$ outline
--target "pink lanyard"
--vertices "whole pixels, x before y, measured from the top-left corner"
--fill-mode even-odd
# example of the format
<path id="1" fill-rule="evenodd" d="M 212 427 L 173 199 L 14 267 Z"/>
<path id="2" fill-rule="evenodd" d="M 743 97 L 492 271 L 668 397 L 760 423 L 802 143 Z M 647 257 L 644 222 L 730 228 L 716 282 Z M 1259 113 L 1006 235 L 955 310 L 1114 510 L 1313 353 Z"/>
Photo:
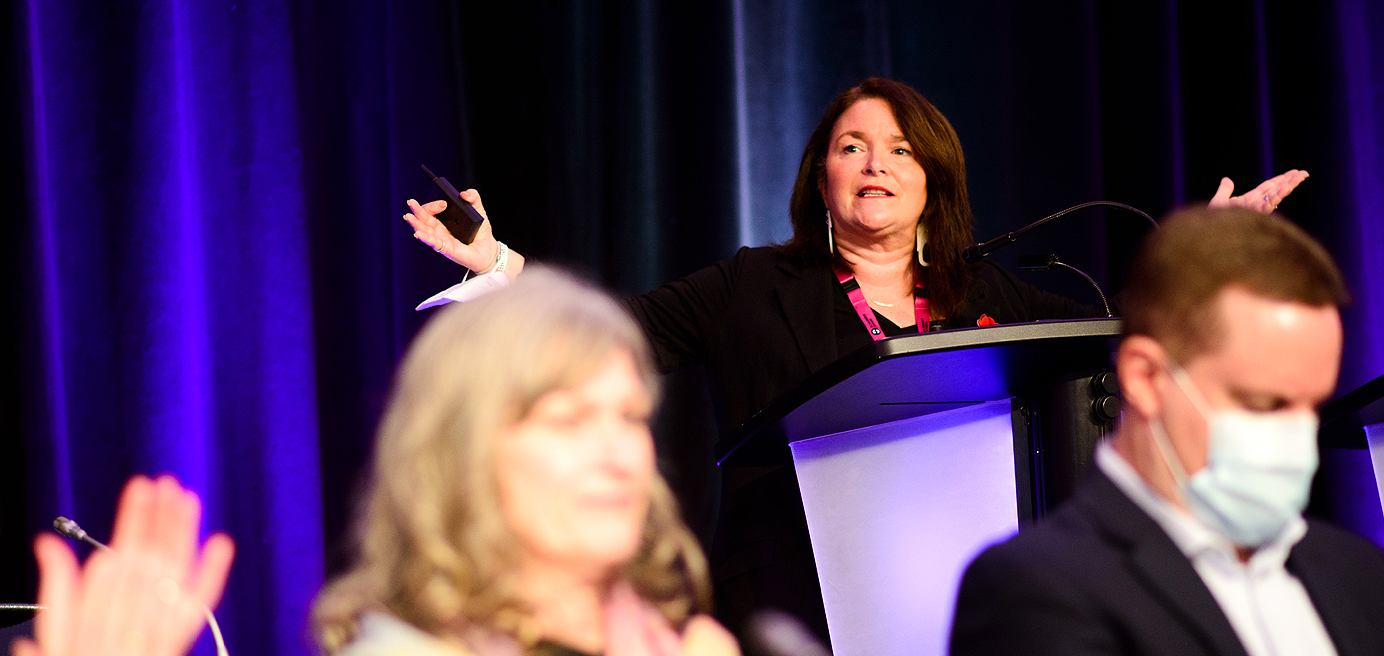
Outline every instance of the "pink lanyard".
<path id="1" fill-rule="evenodd" d="M 853 275 L 836 269 L 836 275 L 857 314 L 869 332 L 873 340 L 878 341 L 886 337 L 876 319 L 874 312 L 870 307 Z M 914 292 L 914 304 L 916 325 L 919 333 L 927 333 L 930 325 L 930 316 L 927 299 L 921 294 Z M 922 289 L 922 285 L 917 285 L 917 289 Z"/>

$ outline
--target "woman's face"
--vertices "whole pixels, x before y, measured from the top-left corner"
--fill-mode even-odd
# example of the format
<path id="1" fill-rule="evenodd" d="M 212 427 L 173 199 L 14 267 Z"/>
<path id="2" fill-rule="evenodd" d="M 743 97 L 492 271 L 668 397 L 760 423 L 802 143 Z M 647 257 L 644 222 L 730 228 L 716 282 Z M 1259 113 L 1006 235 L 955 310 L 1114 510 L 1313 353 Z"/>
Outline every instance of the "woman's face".
<path id="1" fill-rule="evenodd" d="M 914 229 L 927 201 L 926 173 L 914 157 L 914 145 L 905 140 L 889 105 L 881 99 L 867 98 L 855 103 L 840 116 L 833 127 L 825 164 L 825 181 L 821 190 L 826 207 L 830 210 L 837 234 L 845 233 L 866 238 L 876 238 L 897 231 Z"/>
<path id="2" fill-rule="evenodd" d="M 604 570 L 628 562 L 637 554 L 650 504 L 650 487 L 655 470 L 654 450 L 648 423 L 653 403 L 628 351 L 616 348 L 591 378 L 574 388 L 554 391 L 542 396 L 523 420 L 502 432 L 497 443 L 497 474 L 504 517 L 520 541 L 524 557 L 564 568 Z"/>

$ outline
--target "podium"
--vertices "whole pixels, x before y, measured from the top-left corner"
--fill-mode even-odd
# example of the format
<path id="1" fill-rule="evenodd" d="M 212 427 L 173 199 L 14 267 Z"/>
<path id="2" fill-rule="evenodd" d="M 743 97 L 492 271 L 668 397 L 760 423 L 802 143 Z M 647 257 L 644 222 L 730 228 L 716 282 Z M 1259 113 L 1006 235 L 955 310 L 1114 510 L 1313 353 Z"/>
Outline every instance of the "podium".
<path id="1" fill-rule="evenodd" d="M 1384 546 L 1384 376 L 1380 376 L 1340 396 L 1324 406 L 1320 411 L 1321 427 L 1318 435 L 1322 466 L 1314 483 L 1312 499 L 1306 512 L 1332 520 Z"/>
<path id="2" fill-rule="evenodd" d="M 1112 428 L 1119 407 L 1109 370 L 1121 327 L 1117 319 L 1093 319 L 1005 325 L 904 336 L 878 341 L 818 371 L 798 387 L 751 418 L 718 447 L 718 461 L 725 465 L 794 464 L 804 504 L 834 652 L 837 656 L 946 654 L 957 586 L 967 564 L 985 546 L 1008 537 L 1069 495 L 1078 477 L 1090 463 L 1096 442 Z"/>

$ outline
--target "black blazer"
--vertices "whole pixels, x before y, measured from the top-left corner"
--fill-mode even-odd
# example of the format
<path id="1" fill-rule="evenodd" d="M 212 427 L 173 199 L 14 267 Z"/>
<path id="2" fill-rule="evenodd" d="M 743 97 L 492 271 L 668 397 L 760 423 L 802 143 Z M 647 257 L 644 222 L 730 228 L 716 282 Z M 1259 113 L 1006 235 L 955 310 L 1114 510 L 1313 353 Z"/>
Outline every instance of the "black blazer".
<path id="1" fill-rule="evenodd" d="M 722 436 L 817 371 L 844 355 L 842 348 L 871 343 L 862 326 L 858 335 L 838 340 L 834 311 L 836 295 L 845 296 L 828 265 L 807 265 L 787 258 L 778 247 L 742 248 L 732 257 L 624 303 L 649 338 L 660 367 L 666 371 L 699 364 L 706 367 Z M 710 558 L 716 587 L 718 616 L 734 631 L 755 608 L 772 606 L 797 615 L 825 639 L 826 623 L 804 514 L 793 469 L 789 467 L 726 468 L 722 473 L 723 486 L 720 515 Z M 946 323 L 951 327 L 974 326 L 982 313 L 1001 323 L 1097 316 L 1094 309 L 1023 284 L 995 265 L 984 263 L 972 267 L 973 283 L 966 301 Z"/>
<path id="2" fill-rule="evenodd" d="M 951 644 L 952 654 L 1210 654 L 1243 656 L 1245 652 L 1223 612 L 1190 563 L 1158 525 L 1098 470 L 1084 480 L 1071 500 L 1041 524 L 983 552 L 967 569 L 959 593 Z M 1309 519 L 1307 533 L 1291 551 L 1285 567 L 1301 581 L 1341 656 L 1384 655 L 1384 552 L 1361 538 L 1325 523 Z"/>
<path id="3" fill-rule="evenodd" d="M 706 365 L 712 385 L 723 435 L 815 372 L 848 353 L 840 352 L 833 313 L 835 295 L 845 296 L 828 265 L 803 264 L 785 257 L 779 247 L 744 248 L 731 257 L 651 292 L 625 300 L 626 307 L 643 328 L 654 349 L 660 368 L 666 371 L 699 364 Z M 982 313 L 1001 323 L 1100 316 L 1095 309 L 1023 283 L 993 263 L 985 261 L 971 266 L 972 284 L 965 301 L 943 327 L 975 326 Z M 859 345 L 871 342 L 861 327 Z"/>

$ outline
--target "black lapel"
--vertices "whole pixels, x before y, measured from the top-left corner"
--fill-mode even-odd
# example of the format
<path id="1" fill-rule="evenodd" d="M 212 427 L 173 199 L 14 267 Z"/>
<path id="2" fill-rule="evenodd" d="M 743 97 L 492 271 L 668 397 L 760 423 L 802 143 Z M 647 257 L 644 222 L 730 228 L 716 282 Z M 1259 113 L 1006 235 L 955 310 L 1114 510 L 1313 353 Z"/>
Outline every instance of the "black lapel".
<path id="1" fill-rule="evenodd" d="M 1369 625 L 1369 621 L 1358 612 L 1349 599 L 1333 593 L 1339 587 L 1324 567 L 1312 565 L 1320 563 L 1319 557 L 1331 558 L 1334 554 L 1329 549 L 1321 550 L 1309 522 L 1308 533 L 1292 548 L 1284 567 L 1301 582 L 1336 648 L 1338 656 L 1351 656 L 1368 654 L 1369 637 L 1361 635 L 1360 631 Z"/>
<path id="2" fill-rule="evenodd" d="M 1246 656 L 1245 651 L 1224 613 L 1191 564 L 1162 529 L 1099 470 L 1094 470 L 1077 498 L 1085 510 L 1106 533 L 1106 538 L 1127 551 L 1132 572 L 1157 599 L 1196 634 L 1211 654 Z"/>
<path id="3" fill-rule="evenodd" d="M 816 267 L 802 267 L 783 260 L 777 267 L 786 274 L 788 279 L 774 288 L 781 308 L 810 371 L 815 372 L 837 359 L 835 329 L 831 301 L 831 284 L 835 284 L 828 269 Z"/>

